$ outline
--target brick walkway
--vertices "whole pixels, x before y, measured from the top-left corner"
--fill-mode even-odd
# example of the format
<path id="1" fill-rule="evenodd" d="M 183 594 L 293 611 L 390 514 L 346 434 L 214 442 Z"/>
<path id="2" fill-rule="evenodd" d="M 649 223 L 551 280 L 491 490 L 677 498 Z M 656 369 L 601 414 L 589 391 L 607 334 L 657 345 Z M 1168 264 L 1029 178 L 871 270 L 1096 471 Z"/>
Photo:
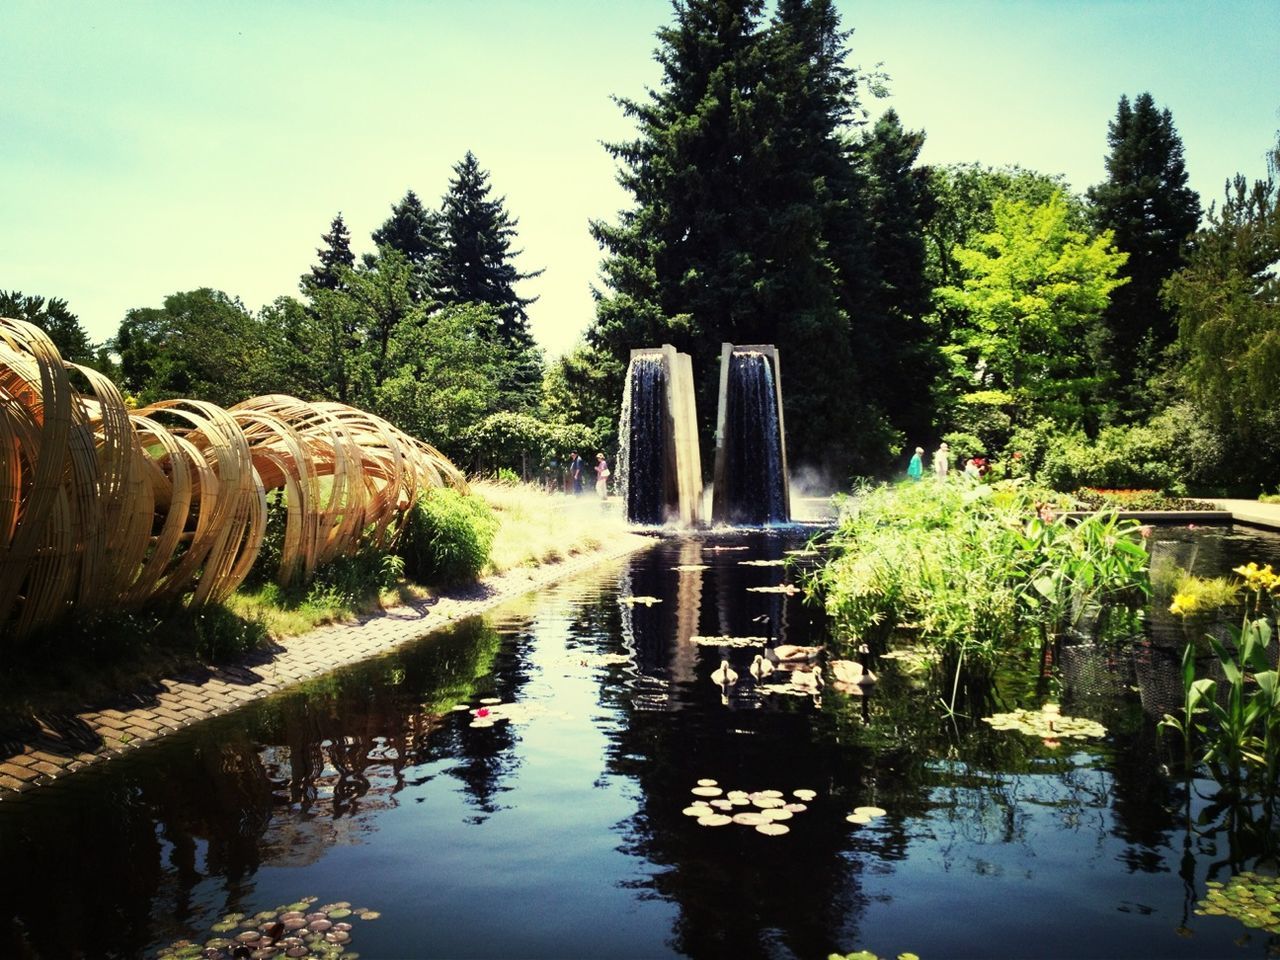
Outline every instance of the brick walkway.
<path id="1" fill-rule="evenodd" d="M 125 753 L 198 721 L 231 711 L 242 705 L 334 669 L 389 650 L 464 617 L 480 613 L 504 601 L 582 572 L 656 542 L 651 538 L 628 534 L 595 551 L 536 568 L 515 570 L 472 587 L 415 605 L 397 608 L 354 622 L 328 625 L 257 652 L 234 665 L 195 670 L 155 682 L 146 688 L 122 696 L 110 705 L 88 707 L 75 715 L 33 716 L 26 727 L 0 740 L 0 802 L 94 763 Z"/>

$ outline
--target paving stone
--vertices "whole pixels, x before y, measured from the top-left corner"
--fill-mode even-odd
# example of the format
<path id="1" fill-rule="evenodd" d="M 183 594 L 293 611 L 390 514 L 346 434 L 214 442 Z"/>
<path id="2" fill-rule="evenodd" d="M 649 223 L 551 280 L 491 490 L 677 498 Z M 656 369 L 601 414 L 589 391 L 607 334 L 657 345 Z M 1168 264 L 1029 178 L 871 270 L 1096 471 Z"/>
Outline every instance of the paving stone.
<path id="1" fill-rule="evenodd" d="M 0 776 L 6 776 L 23 782 L 33 779 L 38 775 L 38 771 L 31 766 L 19 765 L 7 762 L 5 763 L 0 763 Z"/>

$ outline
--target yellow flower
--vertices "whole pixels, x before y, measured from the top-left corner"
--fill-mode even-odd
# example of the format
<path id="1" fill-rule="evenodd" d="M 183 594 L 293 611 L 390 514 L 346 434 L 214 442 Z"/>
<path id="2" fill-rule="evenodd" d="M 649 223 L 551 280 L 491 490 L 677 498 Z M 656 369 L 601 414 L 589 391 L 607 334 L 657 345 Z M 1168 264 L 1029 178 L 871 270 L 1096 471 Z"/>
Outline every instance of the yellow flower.
<path id="1" fill-rule="evenodd" d="M 1200 605 L 1198 599 L 1195 595 L 1186 593 L 1175 593 L 1168 611 L 1176 615 L 1185 616 L 1194 613 Z"/>
<path id="2" fill-rule="evenodd" d="M 1280 577 L 1273 570 L 1270 563 L 1260 568 L 1254 561 L 1236 568 L 1232 570 L 1245 579 L 1247 586 L 1256 591 L 1271 590 L 1280 586 Z"/>

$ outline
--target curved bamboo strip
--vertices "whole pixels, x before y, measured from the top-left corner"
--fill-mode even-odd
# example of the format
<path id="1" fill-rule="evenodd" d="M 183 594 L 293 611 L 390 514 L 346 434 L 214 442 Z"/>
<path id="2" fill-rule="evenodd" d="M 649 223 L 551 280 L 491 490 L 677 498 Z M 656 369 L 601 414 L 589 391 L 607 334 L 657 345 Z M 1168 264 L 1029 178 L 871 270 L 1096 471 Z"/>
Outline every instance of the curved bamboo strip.
<path id="1" fill-rule="evenodd" d="M 269 495 L 282 498 L 288 512 L 277 579 L 284 584 L 309 578 L 321 564 L 365 546 L 391 547 L 409 508 L 424 487 L 447 485 L 466 489 L 464 477 L 441 453 L 372 414 L 332 402 L 310 403 L 280 394 L 255 398 L 227 410 L 199 400 L 171 400 L 132 412 L 109 377 L 62 360 L 44 332 L 24 321 L 0 319 L 0 640 L 54 622 L 74 608 L 81 611 L 136 607 L 159 602 L 207 603 L 224 600 L 247 577 L 264 540 Z"/>

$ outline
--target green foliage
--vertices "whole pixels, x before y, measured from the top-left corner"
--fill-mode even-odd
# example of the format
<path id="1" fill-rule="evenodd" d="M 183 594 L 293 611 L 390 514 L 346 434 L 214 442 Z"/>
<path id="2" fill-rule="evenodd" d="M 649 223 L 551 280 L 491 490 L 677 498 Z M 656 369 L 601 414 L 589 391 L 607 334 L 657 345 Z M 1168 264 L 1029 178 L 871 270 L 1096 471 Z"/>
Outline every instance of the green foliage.
<path id="1" fill-rule="evenodd" d="M 405 561 L 397 554 L 386 554 L 367 547 L 355 553 L 338 557 L 318 569 L 310 583 L 291 593 L 295 596 L 304 590 L 302 602 L 304 606 L 333 608 L 337 611 L 348 612 L 377 599 L 382 592 L 395 587 L 406 572 Z"/>
<path id="2" fill-rule="evenodd" d="M 391 216 L 371 235 L 381 257 L 391 253 L 398 254 L 409 267 L 409 292 L 415 302 L 429 301 L 440 287 L 440 262 L 443 252 L 442 228 L 440 214 L 426 208 L 413 190 L 408 190 L 401 202 L 392 205 Z M 366 265 L 375 258 L 366 256 Z"/>
<path id="3" fill-rule="evenodd" d="M 1218 509 L 1212 504 L 1182 497 L 1171 496 L 1154 489 L 1121 489 L 1084 487 L 1074 491 L 1073 496 L 1083 509 L 1110 509 L 1128 511 L 1151 511 L 1160 510 L 1177 511 Z"/>
<path id="4" fill-rule="evenodd" d="M 1182 659 L 1184 702 L 1181 713 L 1165 715 L 1159 726 L 1181 734 L 1188 771 L 1194 762 L 1204 762 L 1216 780 L 1243 791 L 1260 790 L 1271 796 L 1280 773 L 1280 674 L 1274 669 L 1269 651 L 1273 630 L 1270 614 L 1269 591 L 1278 585 L 1269 567 L 1259 572 L 1256 567 L 1245 577 L 1254 599 L 1246 607 L 1240 627 L 1231 626 L 1231 644 L 1225 644 L 1213 635 L 1206 636 L 1223 683 L 1209 677 L 1198 676 L 1194 644 L 1187 644 Z M 1203 752 L 1195 751 L 1198 744 L 1203 744 Z"/>
<path id="5" fill-rule="evenodd" d="M 388 344 L 388 377 L 373 390 L 369 403 L 370 408 L 413 435 L 429 441 L 455 460 L 465 455 L 468 449 L 463 439 L 469 428 L 502 407 L 501 381 L 509 365 L 506 352 L 494 334 L 496 319 L 491 307 L 477 304 L 460 304 L 399 325 Z"/>
<path id="6" fill-rule="evenodd" d="M 71 312 L 66 301 L 58 297 L 47 298 L 0 289 L 0 317 L 27 321 L 39 327 L 48 335 L 64 360 L 101 369 L 96 352 L 77 316 Z"/>
<path id="7" fill-rule="evenodd" d="M 1079 429 L 1053 434 L 1047 446 L 1042 467 L 1036 479 L 1058 490 L 1070 490 L 1087 486 L 1110 488 L 1146 488 L 1167 489 L 1178 485 L 1180 478 L 1175 459 L 1176 437 L 1150 427 L 1105 427 L 1091 443 Z"/>
<path id="8" fill-rule="evenodd" d="M 1112 231 L 1116 248 L 1129 256 L 1119 275 L 1129 282 L 1116 290 L 1104 315 L 1106 330 L 1105 363 L 1112 380 L 1112 394 L 1119 390 L 1121 410 L 1128 415 L 1150 413 L 1149 395 L 1143 386 L 1161 359 L 1161 352 L 1174 341 L 1177 330 L 1170 311 L 1160 300 L 1160 286 L 1182 265 L 1186 242 L 1200 221 L 1199 195 L 1188 187 L 1182 145 L 1168 110 L 1158 110 L 1150 93 L 1141 93 L 1131 105 L 1127 96 L 1122 96 L 1108 131 L 1107 181 L 1088 190 L 1096 229 Z"/>
<path id="9" fill-rule="evenodd" d="M 517 471 L 522 479 L 527 479 L 554 459 L 563 461 L 569 452 L 575 450 L 583 453 L 598 446 L 598 437 L 594 431 L 579 424 L 550 423 L 521 413 L 501 412 L 488 416 L 465 431 L 462 441 L 470 452 L 473 463 L 478 471 L 495 471 L 504 467 Z"/>
<path id="10" fill-rule="evenodd" d="M 610 449 L 617 447 L 617 435 L 624 368 L 615 357 L 604 351 L 583 343 L 547 366 L 543 381 L 542 406 L 548 422 L 565 426 L 578 425 L 591 431 L 593 442 L 581 445 Z M 559 446 L 561 455 L 575 445 L 571 443 L 567 446 Z"/>
<path id="11" fill-rule="evenodd" d="M 120 354 L 123 387 L 146 403 L 177 397 L 193 397 L 226 406 L 255 395 L 272 392 L 273 357 L 278 346 L 277 332 L 251 315 L 240 301 L 217 290 L 205 288 L 168 295 L 162 308 L 136 308 L 128 311 L 111 345 Z"/>
<path id="12" fill-rule="evenodd" d="M 814 582 L 839 630 L 850 638 L 880 643 L 903 621 L 919 623 L 921 640 L 942 654 L 948 663 L 980 674 L 989 673 L 1004 654 L 1038 646 L 1049 635 L 1071 630 L 1089 616 L 1117 605 L 1132 606 L 1145 595 L 1147 556 L 1137 524 L 1118 522 L 1113 514 L 1097 514 L 1078 522 L 1041 516 L 1047 491 L 1034 491 L 1015 481 L 984 485 L 926 482 L 863 489 L 846 503 L 832 543 L 833 555 Z"/>
<path id="13" fill-rule="evenodd" d="M 947 286 L 960 280 L 960 268 L 955 259 L 955 252 L 966 246 L 974 239 L 995 229 L 993 209 L 997 199 L 1024 201 L 1037 206 L 1045 204 L 1057 193 L 1067 198 L 1071 224 L 1075 229 L 1085 226 L 1084 207 L 1071 196 L 1069 186 L 1063 177 L 1046 175 L 1016 166 L 997 168 L 984 167 L 978 164 L 954 164 L 929 168 L 930 212 L 924 226 L 927 253 L 926 268 L 931 287 Z M 949 327 L 944 318 L 943 332 Z"/>
<path id="14" fill-rule="evenodd" d="M 244 618 L 221 604 L 215 604 L 184 611 L 183 618 L 189 622 L 192 652 L 201 661 L 228 662 L 250 651 L 265 645 L 269 639 L 265 623 L 259 618 Z"/>
<path id="15" fill-rule="evenodd" d="M 490 507 L 478 496 L 462 494 L 451 488 L 435 488 L 421 494 L 410 513 L 399 539 L 398 548 L 407 575 L 422 583 L 445 585 L 474 580 L 488 561 L 499 524 Z"/>
<path id="16" fill-rule="evenodd" d="M 1165 299 L 1175 312 L 1179 325 L 1179 346 L 1186 359 L 1183 378 L 1187 397 L 1222 438 L 1229 481 L 1253 487 L 1272 483 L 1280 464 L 1280 452 L 1275 439 L 1278 420 L 1273 399 L 1280 390 L 1280 277 L 1275 268 L 1280 259 L 1280 217 L 1275 176 L 1280 163 L 1279 142 L 1270 155 L 1271 177 L 1250 184 L 1239 174 L 1230 183 L 1221 209 L 1210 208 L 1205 229 L 1196 234 L 1186 267 L 1173 276 L 1164 287 Z"/>
<path id="17" fill-rule="evenodd" d="M 513 263 L 519 252 L 511 249 L 518 223 L 505 209 L 503 198 L 491 199 L 487 171 L 482 170 L 470 150 L 456 166 L 442 203 L 441 226 L 443 243 L 440 262 L 439 295 L 446 303 L 487 305 L 497 317 L 496 333 L 498 342 L 505 348 L 507 364 L 500 386 L 504 408 L 527 412 L 537 409 L 543 362 L 529 329 L 526 308 L 534 299 L 519 296 L 516 284 L 539 276 L 543 271 L 520 272 Z"/>
<path id="18" fill-rule="evenodd" d="M 900 438 L 892 412 L 879 399 L 884 364 L 898 372 L 916 360 L 919 294 L 919 227 L 923 185 L 912 172 L 921 136 L 903 131 L 892 117 L 867 141 L 852 135 L 864 120 L 857 97 L 864 78 L 847 64 L 849 37 L 831 0 L 779 3 L 772 21 L 763 24 L 761 0 L 691 0 L 676 7 L 674 23 L 658 32 L 662 82 L 642 100 L 618 100 L 637 127 L 636 137 L 607 147 L 620 164 L 619 181 L 636 203 L 613 224 L 593 222 L 591 232 L 607 253 L 591 344 L 625 365 L 630 349 L 668 342 L 693 356 L 703 431 L 709 434 L 715 409 L 720 343 L 778 343 L 786 360 L 784 397 L 792 460 L 828 463 L 840 470 L 875 467 Z M 873 217 L 883 215 L 885 248 L 877 261 Z M 918 368 L 903 375 L 929 376 Z"/>
<path id="19" fill-rule="evenodd" d="M 1084 414 L 1087 401 L 1098 385 L 1086 347 L 1087 336 L 1108 304 L 1111 291 L 1125 282 L 1116 275 L 1126 256 L 1113 250 L 1109 232 L 1093 238 L 1072 227 L 1069 202 L 1058 192 L 1041 205 L 997 196 L 991 209 L 995 228 L 953 252 L 962 280 L 934 291 L 941 305 L 957 316 L 945 348 L 958 395 L 976 389 L 1004 391 L 1010 396 L 1015 423 L 1031 410 L 1077 422 Z"/>
<path id="20" fill-rule="evenodd" d="M 350 234 L 340 211 L 331 222 L 329 233 L 322 235 L 323 247 L 317 249 L 318 262 L 300 280 L 300 288 L 307 293 L 322 289 L 337 290 L 343 287 L 342 270 L 353 268 L 355 261 L 350 245 Z"/>

